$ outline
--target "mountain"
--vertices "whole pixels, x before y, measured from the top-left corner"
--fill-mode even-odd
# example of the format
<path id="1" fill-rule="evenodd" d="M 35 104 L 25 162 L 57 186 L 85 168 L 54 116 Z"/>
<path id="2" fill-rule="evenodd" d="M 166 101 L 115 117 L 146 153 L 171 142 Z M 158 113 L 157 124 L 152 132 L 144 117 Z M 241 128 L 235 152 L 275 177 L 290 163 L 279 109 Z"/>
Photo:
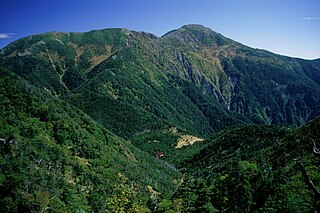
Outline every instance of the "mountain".
<path id="1" fill-rule="evenodd" d="M 188 81 L 179 82 L 172 79 L 176 76 L 170 74 L 160 63 L 175 56 L 165 52 L 161 53 L 161 46 L 160 39 L 150 34 L 133 32 L 121 29 L 113 29 L 101 31 L 95 31 L 83 34 L 70 34 L 54 33 L 36 36 L 19 41 L 2 50 L 4 61 L 3 65 L 40 87 L 48 89 L 52 93 L 59 95 L 83 110 L 115 133 L 124 137 L 128 137 L 132 134 L 150 129 L 162 127 L 166 125 L 175 126 L 187 130 L 196 134 L 207 135 L 212 133 L 215 120 L 206 118 L 204 110 L 217 111 L 227 123 L 235 123 L 233 113 L 221 107 L 213 101 L 208 102 L 206 109 L 199 108 L 186 94 Z M 201 89 L 192 87 L 193 93 L 202 93 Z M 198 94 L 203 99 L 210 99 L 202 94 Z M 17 47 L 23 47 L 23 52 L 17 51 Z M 15 50 L 11 50 L 12 45 Z M 178 83 L 182 85 L 177 87 Z M 163 57 L 162 61 L 159 57 Z M 187 94 L 191 96 L 195 94 Z"/>
<path id="2" fill-rule="evenodd" d="M 0 132 L 1 145 L 0 150 L 0 207 L 7 212 L 62 211 L 95 212 L 100 211 L 123 212 L 199 212 L 236 211 L 245 212 L 262 211 L 305 212 L 319 208 L 317 152 L 320 106 L 320 60 L 306 60 L 278 55 L 264 50 L 250 48 L 200 25 L 185 25 L 160 37 L 149 33 L 120 29 L 96 30 L 84 33 L 71 33 L 53 32 L 30 36 L 16 41 L 0 50 L 1 93 Z"/>
<path id="3" fill-rule="evenodd" d="M 156 128 L 175 127 L 199 136 L 208 136 L 228 126 L 242 123 L 300 125 L 318 114 L 318 107 L 320 90 L 319 61 L 310 61 L 280 56 L 266 51 L 253 49 L 236 42 L 200 25 L 187 25 L 159 37 L 148 33 L 131 31 L 124 29 L 108 29 L 83 33 L 49 33 L 31 36 L 12 43 L 1 51 L 1 65 L 41 88 L 45 89 L 83 110 L 100 123 L 118 135 L 128 138 L 137 133 Z"/>
<path id="4" fill-rule="evenodd" d="M 205 64 L 207 59 L 211 62 L 215 60 L 218 61 L 219 66 L 223 72 L 227 77 L 223 89 L 219 89 L 223 95 L 214 96 L 229 109 L 245 116 L 255 123 L 300 125 L 306 121 L 312 114 L 319 100 L 319 60 L 309 61 L 281 56 L 262 50 L 253 49 L 245 46 L 226 38 L 221 35 L 201 26 L 195 25 L 189 25 L 167 34 L 163 37 L 173 43 L 183 44 L 182 48 L 187 54 L 191 52 L 197 55 L 200 63 Z M 200 66 L 198 69 L 202 73 L 210 68 Z M 193 67 L 199 66 L 196 62 Z M 193 60 L 188 55 L 189 61 Z M 214 84 L 212 85 L 217 85 L 217 80 Z"/>

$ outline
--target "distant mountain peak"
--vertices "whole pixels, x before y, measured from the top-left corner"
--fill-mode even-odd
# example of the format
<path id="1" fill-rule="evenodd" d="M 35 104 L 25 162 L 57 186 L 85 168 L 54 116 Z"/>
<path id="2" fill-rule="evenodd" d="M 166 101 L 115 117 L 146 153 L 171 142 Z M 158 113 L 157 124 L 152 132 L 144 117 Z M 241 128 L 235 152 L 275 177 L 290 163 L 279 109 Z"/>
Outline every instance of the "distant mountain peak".
<path id="1" fill-rule="evenodd" d="M 186 24 L 179 28 L 168 32 L 169 33 L 164 34 L 163 37 L 168 36 L 174 35 L 175 34 L 185 32 L 183 33 L 190 32 L 188 33 L 197 32 L 201 32 L 209 34 L 210 33 L 216 33 L 211 29 L 209 28 L 199 24 Z"/>
<path id="2" fill-rule="evenodd" d="M 188 25 L 184 25 L 180 28 L 169 32 L 161 37 L 170 40 L 175 40 L 175 42 L 179 41 L 183 44 L 187 44 L 197 48 L 198 47 L 205 45 L 206 46 L 210 46 L 214 45 L 215 46 L 219 46 L 235 42 L 230 39 L 229 39 L 218 33 L 209 28 L 199 24 L 186 24 Z"/>
<path id="3" fill-rule="evenodd" d="M 213 30 L 200 24 L 185 24 L 187 25 L 183 25 L 180 29 L 194 30 L 201 31 L 214 32 Z"/>

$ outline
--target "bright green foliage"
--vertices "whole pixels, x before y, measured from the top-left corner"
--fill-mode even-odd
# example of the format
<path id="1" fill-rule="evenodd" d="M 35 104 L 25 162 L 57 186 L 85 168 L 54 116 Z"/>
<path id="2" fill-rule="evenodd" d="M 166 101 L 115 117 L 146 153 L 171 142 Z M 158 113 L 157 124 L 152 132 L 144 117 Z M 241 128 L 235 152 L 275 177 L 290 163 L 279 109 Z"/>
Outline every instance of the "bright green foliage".
<path id="1" fill-rule="evenodd" d="M 147 207 L 143 206 L 143 203 L 139 202 L 139 200 L 137 196 L 138 193 L 136 189 L 137 186 L 134 186 L 134 183 L 131 183 L 129 186 L 128 179 L 120 174 L 119 175 L 120 181 L 114 186 L 112 194 L 107 199 L 107 203 L 111 210 L 116 213 L 122 213 L 126 212 L 135 213 L 151 213 L 151 211 Z"/>
<path id="2" fill-rule="evenodd" d="M 125 190 L 129 191 L 130 199 L 134 197 L 137 202 L 131 201 L 130 209 L 134 212 L 145 209 L 150 196 L 146 189 L 147 185 L 151 185 L 156 190 L 166 197 L 173 193 L 176 187 L 175 180 L 179 178 L 179 173 L 170 166 L 139 150 L 108 131 L 99 125 L 88 116 L 79 110 L 43 91 L 37 89 L 15 75 L 1 70 L 0 86 L 1 90 L 0 105 L 3 110 L 0 111 L 0 138 L 14 137 L 12 143 L 0 144 L 0 163 L 1 169 L 0 182 L 1 186 L 0 197 L 0 205 L 3 212 L 28 212 L 59 211 L 63 212 L 90 211 L 95 212 L 115 208 L 105 200 L 122 193 L 118 186 L 123 186 Z M 125 183 L 119 183 L 119 173 L 124 174 L 129 180 Z"/>

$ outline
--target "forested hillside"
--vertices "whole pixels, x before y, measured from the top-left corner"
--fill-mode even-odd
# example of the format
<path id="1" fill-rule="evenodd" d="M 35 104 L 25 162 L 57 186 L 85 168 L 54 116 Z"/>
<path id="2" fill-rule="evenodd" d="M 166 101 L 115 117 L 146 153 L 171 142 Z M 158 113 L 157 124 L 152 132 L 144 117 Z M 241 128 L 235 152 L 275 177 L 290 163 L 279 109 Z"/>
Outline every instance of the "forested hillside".
<path id="1" fill-rule="evenodd" d="M 179 199 L 183 209 L 187 212 L 300 212 L 314 212 L 320 209 L 320 175 L 319 171 L 320 153 L 317 149 L 320 145 L 320 119 L 318 118 L 298 129 L 282 128 L 271 126 L 244 126 L 225 130 L 219 133 L 215 138 L 208 142 L 208 146 L 189 160 L 185 161 L 184 167 L 189 176 L 185 176 L 185 181 L 174 196 L 173 200 Z M 171 200 L 165 200 L 166 208 L 173 208 Z"/>
<path id="2" fill-rule="evenodd" d="M 1 170 L 0 177 L 0 205 L 3 212 L 42 212 L 46 211 L 71 212 L 89 211 L 96 212 L 108 210 L 119 212 L 122 208 L 134 212 L 143 212 L 148 202 L 155 202 L 151 193 L 161 193 L 161 197 L 169 197 L 174 191 L 178 184 L 181 174 L 168 164 L 134 147 L 101 126 L 81 111 L 42 90 L 37 89 L 24 80 L 15 75 L 1 69 L 0 86 L 1 90 L 0 133 L 1 142 L 0 147 L 0 166 Z"/>

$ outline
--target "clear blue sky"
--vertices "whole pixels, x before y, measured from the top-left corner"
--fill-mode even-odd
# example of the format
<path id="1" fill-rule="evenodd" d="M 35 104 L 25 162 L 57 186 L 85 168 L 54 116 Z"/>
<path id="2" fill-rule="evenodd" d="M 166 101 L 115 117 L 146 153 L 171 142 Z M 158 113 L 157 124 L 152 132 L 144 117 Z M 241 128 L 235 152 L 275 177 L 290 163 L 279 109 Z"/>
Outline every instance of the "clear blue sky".
<path id="1" fill-rule="evenodd" d="M 134 30 L 150 32 L 160 36 L 169 31 L 180 27 L 185 24 L 202 24 L 226 36 L 249 46 L 268 50 L 277 53 L 291 56 L 311 59 L 320 58 L 320 0 L 103 0 L 0 0 L 0 48 L 19 38 L 34 34 L 53 31 L 80 32 L 113 27 L 126 28 Z"/>

